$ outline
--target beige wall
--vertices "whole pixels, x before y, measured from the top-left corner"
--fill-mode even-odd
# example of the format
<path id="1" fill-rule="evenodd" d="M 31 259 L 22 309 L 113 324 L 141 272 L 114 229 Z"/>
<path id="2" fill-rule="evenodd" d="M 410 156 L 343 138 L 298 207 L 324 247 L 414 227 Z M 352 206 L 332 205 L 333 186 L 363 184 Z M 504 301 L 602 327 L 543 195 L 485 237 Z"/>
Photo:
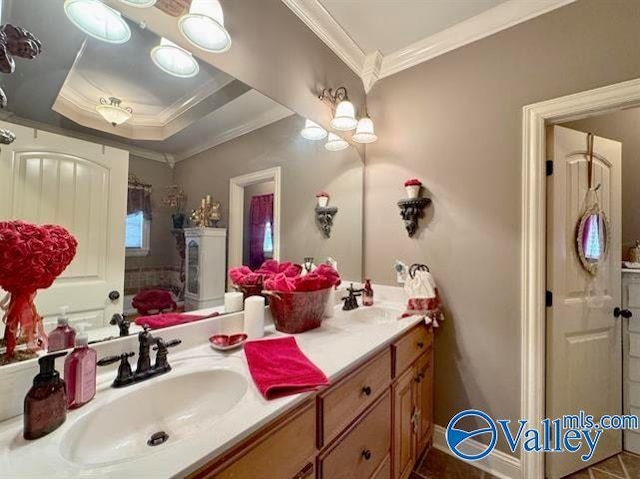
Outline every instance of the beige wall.
<path id="1" fill-rule="evenodd" d="M 637 214 L 640 207 L 640 189 L 638 185 L 640 177 L 640 107 L 630 109 L 577 121 L 565 123 L 563 126 L 585 132 L 591 132 L 598 136 L 616 140 L 622 142 L 622 255 L 626 255 L 627 251 L 634 241 L 640 239 L 640 215 Z"/>
<path id="2" fill-rule="evenodd" d="M 278 166 L 282 167 L 281 259 L 301 262 L 307 255 L 323 261 L 328 256 L 336 257 L 341 274 L 347 279 L 360 280 L 362 269 L 362 231 L 363 165 L 357 152 L 353 147 L 340 152 L 328 152 L 323 147 L 323 142 L 313 142 L 302 138 L 299 134 L 304 122 L 301 117 L 294 115 L 248 134 L 222 144 L 176 164 L 174 180 L 185 188 L 188 195 L 188 209 L 193 208 L 204 194 L 212 194 L 214 198 L 222 203 L 222 220 L 220 226 L 228 226 L 229 179 L 233 177 Z M 314 208 L 316 204 L 315 193 L 321 190 L 327 191 L 332 197 L 331 205 L 339 207 L 330 239 L 324 238 L 315 222 Z"/>
<path id="3" fill-rule="evenodd" d="M 147 256 L 139 257 L 126 257 L 125 264 L 126 269 L 134 268 L 178 265 L 178 260 L 173 237 L 171 233 L 172 224 L 170 215 L 171 211 L 161 204 L 161 198 L 168 192 L 163 188 L 172 184 L 173 171 L 167 163 L 138 157 L 131 155 L 129 163 L 129 172 L 136 175 L 142 183 L 152 184 L 152 219 L 150 227 L 150 251 Z"/>
<path id="4" fill-rule="evenodd" d="M 428 263 L 435 275 L 447 307 L 448 319 L 438 333 L 436 349 L 436 423 L 445 426 L 454 414 L 469 407 L 480 408 L 496 418 L 520 418 L 520 297 L 521 145 L 522 107 L 528 104 L 629 79 L 640 77 L 640 2 L 636 0 L 582 0 L 380 81 L 368 96 L 368 106 L 381 140 L 367 148 L 365 182 L 365 273 L 375 281 L 393 285 L 392 258 Z M 408 238 L 398 215 L 396 200 L 404 195 L 402 181 L 415 175 L 423 180 L 433 201 L 415 239 Z"/>

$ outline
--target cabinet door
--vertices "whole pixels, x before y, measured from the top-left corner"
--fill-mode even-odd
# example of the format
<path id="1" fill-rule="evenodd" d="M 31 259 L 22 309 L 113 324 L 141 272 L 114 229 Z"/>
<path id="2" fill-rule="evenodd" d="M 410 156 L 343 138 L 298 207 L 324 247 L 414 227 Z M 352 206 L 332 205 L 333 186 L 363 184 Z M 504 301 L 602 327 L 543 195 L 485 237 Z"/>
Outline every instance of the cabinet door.
<path id="1" fill-rule="evenodd" d="M 419 455 L 431 439 L 433 426 L 433 351 L 430 352 L 420 357 L 416 364 L 416 375 L 415 379 L 416 389 L 416 427 L 417 455 Z"/>
<path id="2" fill-rule="evenodd" d="M 394 401 L 394 412 L 393 469 L 394 479 L 405 479 L 410 475 L 415 459 L 414 434 L 414 426 L 415 384 L 416 369 L 412 366 L 403 373 L 393 387 Z"/>

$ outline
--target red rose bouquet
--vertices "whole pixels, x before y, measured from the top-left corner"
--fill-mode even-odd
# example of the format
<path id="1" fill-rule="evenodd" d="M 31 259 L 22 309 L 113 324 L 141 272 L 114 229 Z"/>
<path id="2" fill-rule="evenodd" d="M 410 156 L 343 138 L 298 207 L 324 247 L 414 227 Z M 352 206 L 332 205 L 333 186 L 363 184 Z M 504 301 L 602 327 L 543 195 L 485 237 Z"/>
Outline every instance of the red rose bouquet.
<path id="1" fill-rule="evenodd" d="M 25 337 L 29 348 L 46 347 L 47 339 L 42 323 L 42 318 L 38 315 L 34 303 L 35 296 L 38 289 L 48 288 L 65 269 L 76 255 L 77 241 L 67 230 L 60 226 L 54 225 L 39 226 L 18 220 L 0 222 L 0 287 L 10 294 L 9 305 L 2 308 L 6 310 L 4 316 L 5 330 L 4 337 L 7 357 L 13 356 L 18 337 Z"/>

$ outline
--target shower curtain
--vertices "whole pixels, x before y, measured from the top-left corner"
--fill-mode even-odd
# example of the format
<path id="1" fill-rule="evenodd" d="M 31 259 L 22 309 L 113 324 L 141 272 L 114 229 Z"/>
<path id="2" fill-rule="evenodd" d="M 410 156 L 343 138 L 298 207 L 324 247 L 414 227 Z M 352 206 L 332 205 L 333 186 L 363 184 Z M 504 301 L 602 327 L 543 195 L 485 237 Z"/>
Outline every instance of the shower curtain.
<path id="1" fill-rule="evenodd" d="M 268 195 L 252 196 L 249 214 L 250 235 L 249 248 L 249 268 L 254 269 L 259 268 L 265 260 L 264 244 L 265 234 L 267 223 L 271 223 L 271 231 L 273 231 L 273 206 L 274 194 L 266 194 Z"/>

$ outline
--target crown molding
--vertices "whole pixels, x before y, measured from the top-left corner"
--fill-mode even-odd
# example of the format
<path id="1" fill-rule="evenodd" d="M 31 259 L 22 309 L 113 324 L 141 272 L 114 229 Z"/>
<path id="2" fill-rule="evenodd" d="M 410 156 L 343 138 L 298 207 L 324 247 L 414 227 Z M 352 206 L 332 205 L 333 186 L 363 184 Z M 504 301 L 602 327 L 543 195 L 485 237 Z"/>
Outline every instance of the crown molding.
<path id="1" fill-rule="evenodd" d="M 173 156 L 174 162 L 179 162 L 196 155 L 221 144 L 266 126 L 270 124 L 295 114 L 291 111 L 284 111 L 279 105 L 240 125 L 213 136 L 205 143 L 184 151 Z"/>
<path id="2" fill-rule="evenodd" d="M 577 0 L 509 0 L 464 21 L 385 56 L 376 50 L 367 56 L 348 34 L 321 4 L 319 0 L 282 0 L 296 15 L 362 79 L 367 93 L 378 79 L 386 77 L 448 52 L 569 4 Z"/>
<path id="3" fill-rule="evenodd" d="M 318 0 L 282 0 L 292 11 L 297 16 L 330 48 L 359 76 L 362 76 L 362 72 L 365 60 L 365 53 L 329 13 Z"/>
<path id="4" fill-rule="evenodd" d="M 464 21 L 388 55 L 384 58 L 379 78 L 384 78 L 453 50 L 461 47 L 566 5 L 572 3 L 577 0 L 537 0 L 533 2 L 529 0 L 509 0 Z"/>

